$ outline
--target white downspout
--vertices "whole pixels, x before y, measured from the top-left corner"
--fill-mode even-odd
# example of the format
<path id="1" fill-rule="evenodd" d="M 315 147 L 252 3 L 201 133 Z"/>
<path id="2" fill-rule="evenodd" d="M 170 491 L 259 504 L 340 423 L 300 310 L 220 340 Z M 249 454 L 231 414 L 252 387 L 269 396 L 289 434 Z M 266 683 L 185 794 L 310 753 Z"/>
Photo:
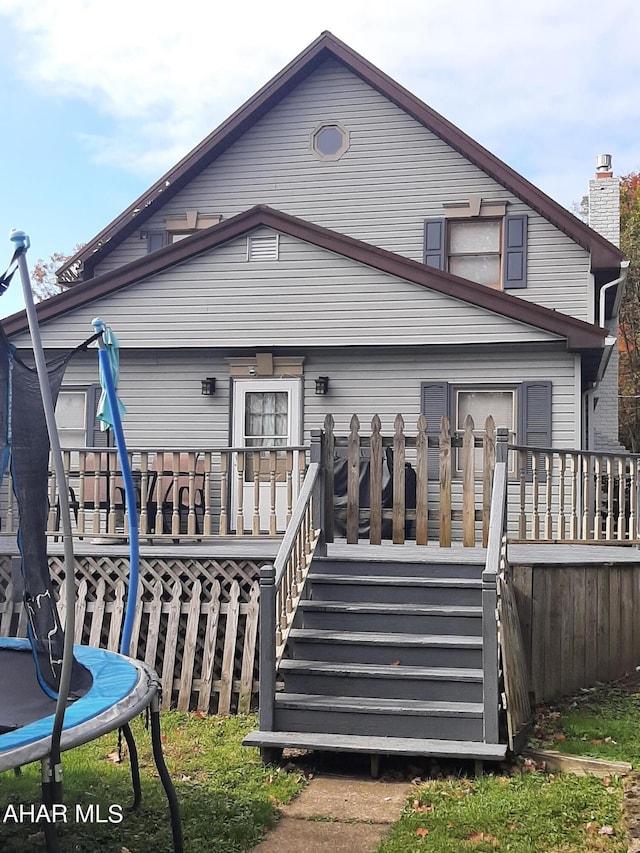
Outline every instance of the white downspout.
<path id="1" fill-rule="evenodd" d="M 594 436 L 593 432 L 594 396 L 600 385 L 612 353 L 613 348 L 617 343 L 617 337 L 609 335 L 605 338 L 605 348 L 599 366 L 595 382 L 584 394 L 586 403 L 588 428 L 587 443 L 587 449 L 593 449 Z M 604 328 L 606 323 L 605 308 L 606 292 L 614 286 L 621 285 L 613 307 L 612 316 L 617 316 L 622 297 L 630 263 L 627 259 L 620 264 L 620 276 L 602 286 L 600 293 L 598 317 L 598 324 Z"/>

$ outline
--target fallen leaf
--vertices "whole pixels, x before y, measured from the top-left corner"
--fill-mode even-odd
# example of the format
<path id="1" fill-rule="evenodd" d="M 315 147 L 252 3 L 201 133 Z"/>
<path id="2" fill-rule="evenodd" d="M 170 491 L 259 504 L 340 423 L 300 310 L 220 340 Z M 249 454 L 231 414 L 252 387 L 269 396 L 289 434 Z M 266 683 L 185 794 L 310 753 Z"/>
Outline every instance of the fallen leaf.
<path id="1" fill-rule="evenodd" d="M 115 764 L 120 764 L 121 760 L 119 752 L 115 750 L 111 752 L 106 756 L 107 760 Z"/>
<path id="2" fill-rule="evenodd" d="M 417 836 L 422 838 L 426 837 L 429 833 L 429 830 L 421 827 L 416 830 L 416 834 Z"/>
<path id="3" fill-rule="evenodd" d="M 603 743 L 603 740 L 601 739 L 594 739 L 590 740 L 590 743 L 594 745 L 599 745 Z"/>
<path id="4" fill-rule="evenodd" d="M 498 839 L 494 836 L 488 833 L 481 831 L 475 831 L 466 836 L 466 840 L 473 844 L 487 843 L 494 847 L 499 845 Z"/>
<path id="5" fill-rule="evenodd" d="M 615 833 L 613 827 L 609 826 L 603 826 L 599 828 L 598 833 L 599 835 L 608 836 L 613 836 Z"/>
<path id="6" fill-rule="evenodd" d="M 604 787 L 608 787 L 612 785 L 612 777 L 608 775 L 607 775 L 603 777 L 602 776 L 601 783 Z"/>
<path id="7" fill-rule="evenodd" d="M 518 823 L 510 823 L 512 824 L 508 824 L 507 827 L 510 830 L 514 830 L 518 827 Z"/>
<path id="8" fill-rule="evenodd" d="M 558 734 L 554 734 L 553 739 L 557 741 L 562 741 L 566 739 L 565 735 L 561 733 L 556 733 Z"/>
<path id="9" fill-rule="evenodd" d="M 450 820 L 447 824 L 447 828 L 449 828 L 450 829 L 455 827 L 455 823 L 451 821 Z"/>
<path id="10" fill-rule="evenodd" d="M 606 737 L 604 740 L 604 742 L 608 744 L 617 745 L 617 742 L 610 737 Z"/>

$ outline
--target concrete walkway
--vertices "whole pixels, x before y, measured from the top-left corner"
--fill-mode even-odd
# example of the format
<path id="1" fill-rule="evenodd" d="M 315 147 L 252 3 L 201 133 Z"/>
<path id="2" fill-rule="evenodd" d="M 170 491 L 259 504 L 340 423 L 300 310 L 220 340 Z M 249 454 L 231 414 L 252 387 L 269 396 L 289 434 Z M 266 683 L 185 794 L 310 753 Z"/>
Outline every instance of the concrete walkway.
<path id="1" fill-rule="evenodd" d="M 307 853 L 374 853 L 394 822 L 399 818 L 412 789 L 411 783 L 356 779 L 334 775 L 314 777 L 296 800 L 281 809 L 282 815 L 275 827 L 257 847 L 253 848 L 253 853 L 296 853 L 300 851 Z"/>

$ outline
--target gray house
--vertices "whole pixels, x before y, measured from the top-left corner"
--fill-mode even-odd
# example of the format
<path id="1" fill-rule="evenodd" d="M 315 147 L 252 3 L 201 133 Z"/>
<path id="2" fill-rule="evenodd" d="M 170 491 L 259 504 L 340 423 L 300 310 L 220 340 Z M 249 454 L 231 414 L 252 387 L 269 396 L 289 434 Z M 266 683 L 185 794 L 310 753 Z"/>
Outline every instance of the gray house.
<path id="1" fill-rule="evenodd" d="M 265 563 L 286 527 L 274 593 L 260 619 L 277 625 L 275 643 L 261 652 L 261 731 L 253 741 L 267 750 L 293 745 L 497 758 L 507 750 L 499 722 L 495 571 L 483 588 L 484 553 L 456 563 L 439 552 L 404 557 L 316 555 L 319 574 L 302 591 L 314 548 L 327 532 L 317 497 L 319 486 L 340 497 L 338 462 L 324 454 L 324 478 L 318 474 L 318 430 L 325 426 L 324 446 L 349 453 L 346 519 L 347 541 L 358 541 L 358 453 L 371 460 L 371 484 L 384 446 L 393 486 L 393 540 L 415 535 L 402 513 L 411 508 L 417 546 L 427 543 L 427 514 L 437 532 L 459 524 L 467 545 L 475 524 L 487 521 L 493 461 L 474 448 L 490 414 L 513 449 L 507 475 L 514 527 L 534 539 L 625 538 L 637 517 L 636 499 L 625 517 L 623 458 L 594 460 L 594 452 L 616 446 L 616 319 L 627 267 L 612 230 L 601 233 L 603 223 L 615 224 L 617 184 L 604 157 L 592 185 L 592 229 L 328 32 L 324 33 L 58 271 L 67 290 L 37 306 L 45 345 L 52 355 L 89 337 L 93 317 L 100 316 L 115 330 L 121 343 L 120 394 L 127 408 L 126 435 L 139 476 L 141 532 L 153 540 L 201 539 L 209 549 L 230 533 L 244 541 L 263 537 Z M 123 531 L 116 463 L 95 423 L 96 355 L 89 351 L 71 361 L 58 405 L 59 425 L 69 465 L 78 532 L 116 536 Z M 3 323 L 17 349 L 29 346 L 26 317 L 18 313 Z M 400 464 L 393 465 L 392 455 L 416 465 L 413 507 Z M 594 485 L 610 495 L 606 520 L 593 496 Z M 360 442 L 356 429 L 373 421 L 371 440 Z M 571 449 L 566 457 L 519 448 Z M 405 443 L 398 414 L 417 436 Z M 275 694 L 275 662 L 287 691 Z M 370 521 L 380 536 L 371 487 Z M 462 496 L 460 515 L 451 509 L 451 494 Z M 478 517 L 473 499 L 486 500 Z"/>
<path id="2" fill-rule="evenodd" d="M 605 330 L 618 303 L 622 253 L 611 244 L 336 38 L 324 33 L 59 271 L 69 290 L 39 306 L 45 342 L 49 348 L 65 347 L 90 333 L 90 320 L 99 313 L 115 328 L 122 345 L 121 393 L 129 411 L 127 426 L 132 445 L 243 445 L 244 409 L 251 404 L 255 429 L 276 429 L 275 437 L 295 446 L 330 412 L 343 430 L 354 412 L 365 422 L 378 413 L 386 430 L 398 411 L 411 421 L 424 412 L 431 430 L 445 413 L 456 430 L 470 413 L 478 425 L 491 412 L 519 443 L 584 448 L 594 447 L 594 400 L 612 347 Z M 77 363 L 66 378 L 76 392 L 94 382 L 94 370 Z M 69 431 L 94 422 L 75 399 L 69 410 Z M 24 315 L 15 315 L 5 326 L 17 345 L 26 340 Z M 257 414 L 277 400 L 277 426 L 259 426 Z M 216 378 L 215 397 L 201 396 L 201 379 Z M 327 394 L 316 394 L 317 377 L 328 376 Z"/>

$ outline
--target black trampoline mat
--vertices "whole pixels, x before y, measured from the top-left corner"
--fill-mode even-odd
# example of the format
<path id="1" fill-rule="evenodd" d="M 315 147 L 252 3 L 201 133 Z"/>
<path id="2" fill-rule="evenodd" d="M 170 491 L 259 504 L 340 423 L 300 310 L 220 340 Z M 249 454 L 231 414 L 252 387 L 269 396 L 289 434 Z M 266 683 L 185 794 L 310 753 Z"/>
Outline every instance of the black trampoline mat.
<path id="1" fill-rule="evenodd" d="M 37 679 L 33 655 L 30 649 L 21 650 L 0 648 L 0 733 L 19 728 L 55 713 L 56 700 L 48 697 L 41 687 Z"/>

